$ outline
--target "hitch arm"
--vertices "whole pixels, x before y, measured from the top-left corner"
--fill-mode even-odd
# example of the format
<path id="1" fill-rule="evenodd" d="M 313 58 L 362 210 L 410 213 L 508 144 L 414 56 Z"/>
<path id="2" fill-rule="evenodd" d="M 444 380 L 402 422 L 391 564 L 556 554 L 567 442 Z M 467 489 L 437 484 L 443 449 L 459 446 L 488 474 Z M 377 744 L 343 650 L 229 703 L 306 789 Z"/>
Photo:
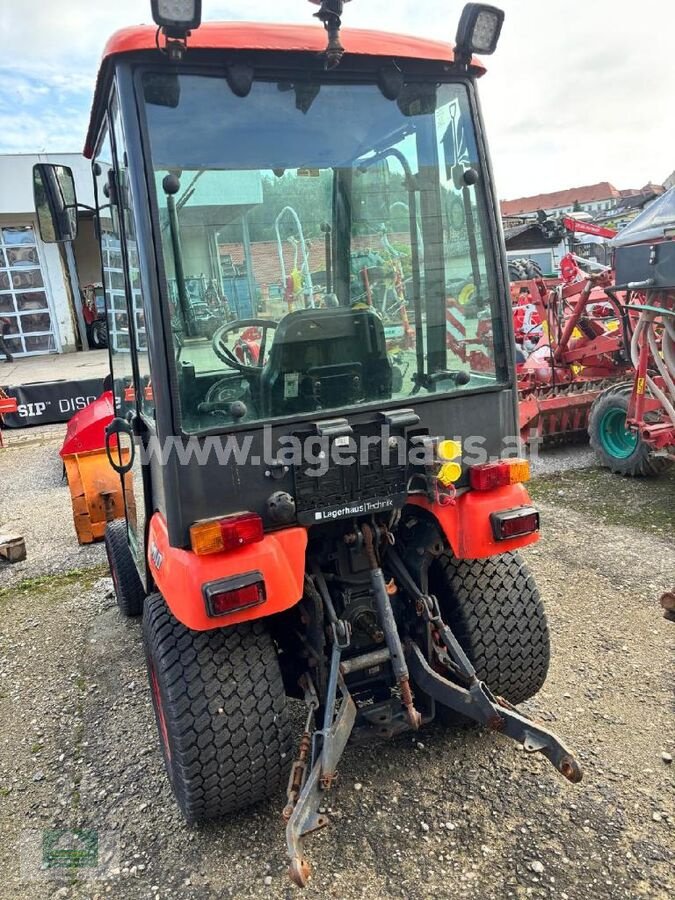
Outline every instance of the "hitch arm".
<path id="1" fill-rule="evenodd" d="M 407 655 L 409 669 L 413 679 L 420 689 L 443 705 L 506 735 L 523 744 L 525 750 L 530 753 L 541 752 L 565 778 L 574 783 L 582 779 L 582 771 L 576 759 L 554 733 L 532 721 L 492 695 L 482 682 L 476 681 L 467 689 L 451 682 L 432 669 L 416 642 L 409 642 Z"/>
<path id="2" fill-rule="evenodd" d="M 332 787 L 337 776 L 336 768 L 353 729 L 357 713 L 356 705 L 347 688 L 340 670 L 341 653 L 350 643 L 349 627 L 341 621 L 333 624 L 333 647 L 330 672 L 325 705 L 323 729 L 314 732 L 312 744 L 312 764 L 308 775 L 302 756 L 302 743 L 306 745 L 313 708 L 310 700 L 310 717 L 301 745 L 301 757 L 296 766 L 302 779 L 301 788 L 297 791 L 298 784 L 289 785 L 289 801 L 285 809 L 287 850 L 289 861 L 289 876 L 294 883 L 301 887 L 306 886 L 310 873 L 310 867 L 302 852 L 302 841 L 304 836 L 327 825 L 329 818 L 319 813 L 324 793 Z M 338 689 L 341 695 L 339 707 L 336 714 Z"/>

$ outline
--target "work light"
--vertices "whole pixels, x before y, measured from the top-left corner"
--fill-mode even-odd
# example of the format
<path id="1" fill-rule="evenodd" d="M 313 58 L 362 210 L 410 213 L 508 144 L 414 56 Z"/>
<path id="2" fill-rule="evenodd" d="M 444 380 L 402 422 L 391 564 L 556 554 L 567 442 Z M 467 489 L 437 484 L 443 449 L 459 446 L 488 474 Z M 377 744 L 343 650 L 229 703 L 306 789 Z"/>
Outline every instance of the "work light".
<path id="1" fill-rule="evenodd" d="M 169 37 L 183 37 L 191 30 L 198 28 L 201 22 L 201 10 L 202 4 L 201 0 L 151 0 L 152 16 L 154 21 Z"/>
<path id="2" fill-rule="evenodd" d="M 467 3 L 463 10 L 458 27 L 456 39 L 456 54 L 459 61 L 467 64 L 474 53 L 485 55 L 494 53 L 498 42 L 505 16 L 505 12 L 493 6 L 480 3 Z"/>

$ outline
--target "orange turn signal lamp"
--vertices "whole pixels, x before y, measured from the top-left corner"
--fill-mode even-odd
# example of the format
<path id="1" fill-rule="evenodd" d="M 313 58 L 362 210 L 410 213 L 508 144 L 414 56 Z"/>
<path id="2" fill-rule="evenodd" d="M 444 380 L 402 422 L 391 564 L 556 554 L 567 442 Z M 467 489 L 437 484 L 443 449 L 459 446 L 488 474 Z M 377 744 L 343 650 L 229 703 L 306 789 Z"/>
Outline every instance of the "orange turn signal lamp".
<path id="1" fill-rule="evenodd" d="M 206 555 L 214 553 L 235 550 L 245 545 L 262 541 L 264 536 L 263 523 L 261 517 L 254 513 L 244 512 L 222 518 L 203 520 L 192 525 L 190 529 L 190 539 L 193 552 L 199 555 Z"/>
<path id="2" fill-rule="evenodd" d="M 480 465 L 472 466 L 469 471 L 470 484 L 473 489 L 485 491 L 500 487 L 527 482 L 530 478 L 530 465 L 528 460 L 517 458 Z"/>

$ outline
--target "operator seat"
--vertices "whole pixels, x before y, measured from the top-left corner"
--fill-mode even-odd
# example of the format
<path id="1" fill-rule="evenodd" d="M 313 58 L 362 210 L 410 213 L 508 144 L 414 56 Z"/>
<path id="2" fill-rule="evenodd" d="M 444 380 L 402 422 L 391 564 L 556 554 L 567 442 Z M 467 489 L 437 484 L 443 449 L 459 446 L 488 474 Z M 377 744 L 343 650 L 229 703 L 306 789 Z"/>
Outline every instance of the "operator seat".
<path id="1" fill-rule="evenodd" d="M 370 308 L 358 309 L 339 307 L 335 308 L 297 310 L 286 315 L 279 323 L 260 380 L 260 401 L 262 414 L 267 417 L 285 416 L 392 398 L 392 366 L 388 356 L 383 323 L 379 315 Z"/>

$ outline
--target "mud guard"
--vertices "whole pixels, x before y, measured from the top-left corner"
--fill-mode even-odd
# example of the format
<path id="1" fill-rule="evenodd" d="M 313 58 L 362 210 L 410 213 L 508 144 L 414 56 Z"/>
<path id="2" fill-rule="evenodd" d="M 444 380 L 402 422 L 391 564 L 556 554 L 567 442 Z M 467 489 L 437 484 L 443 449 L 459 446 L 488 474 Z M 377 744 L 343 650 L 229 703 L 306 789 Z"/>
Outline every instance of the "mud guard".
<path id="1" fill-rule="evenodd" d="M 537 532 L 501 541 L 494 540 L 490 518 L 491 513 L 532 505 L 527 489 L 521 484 L 514 484 L 486 491 L 469 490 L 459 495 L 454 503 L 446 506 L 430 501 L 422 495 L 410 496 L 407 504 L 419 507 L 432 514 L 437 521 L 456 559 L 479 559 L 498 555 L 530 545 L 540 540 Z"/>

